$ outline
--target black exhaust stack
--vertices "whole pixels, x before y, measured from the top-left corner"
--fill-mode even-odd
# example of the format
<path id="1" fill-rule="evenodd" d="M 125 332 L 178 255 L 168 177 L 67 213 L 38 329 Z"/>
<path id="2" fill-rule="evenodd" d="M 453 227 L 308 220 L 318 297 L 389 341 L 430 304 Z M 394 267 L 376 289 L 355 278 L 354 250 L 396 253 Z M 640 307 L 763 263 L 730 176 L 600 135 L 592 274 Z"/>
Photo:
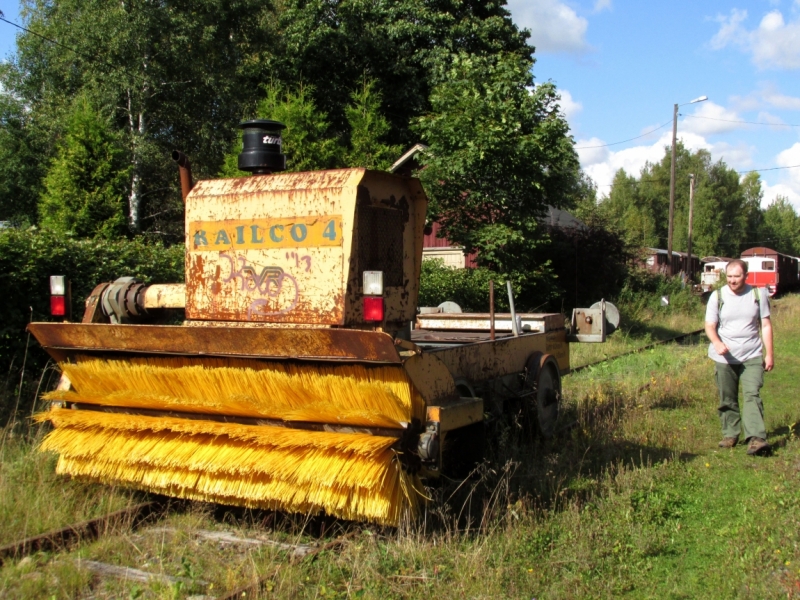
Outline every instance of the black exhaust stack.
<path id="1" fill-rule="evenodd" d="M 238 168 L 243 171 L 248 171 L 254 175 L 259 175 L 282 171 L 286 170 L 286 156 L 281 153 L 282 147 L 281 131 L 285 128 L 284 124 L 276 121 L 256 119 L 239 123 L 239 127 L 243 129 L 243 148 L 238 158 Z"/>

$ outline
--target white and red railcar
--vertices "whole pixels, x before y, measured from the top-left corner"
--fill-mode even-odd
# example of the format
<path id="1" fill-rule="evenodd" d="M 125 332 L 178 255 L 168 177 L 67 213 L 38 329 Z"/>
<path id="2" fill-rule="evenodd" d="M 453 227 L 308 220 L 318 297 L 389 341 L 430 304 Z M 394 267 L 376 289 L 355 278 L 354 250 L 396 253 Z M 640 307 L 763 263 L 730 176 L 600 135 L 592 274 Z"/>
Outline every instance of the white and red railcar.
<path id="1" fill-rule="evenodd" d="M 756 247 L 741 252 L 741 259 L 748 264 L 748 273 L 746 281 L 750 285 L 762 288 L 766 288 L 771 296 L 788 291 L 798 285 L 798 267 L 800 263 L 798 258 L 783 254 L 766 247 Z"/>

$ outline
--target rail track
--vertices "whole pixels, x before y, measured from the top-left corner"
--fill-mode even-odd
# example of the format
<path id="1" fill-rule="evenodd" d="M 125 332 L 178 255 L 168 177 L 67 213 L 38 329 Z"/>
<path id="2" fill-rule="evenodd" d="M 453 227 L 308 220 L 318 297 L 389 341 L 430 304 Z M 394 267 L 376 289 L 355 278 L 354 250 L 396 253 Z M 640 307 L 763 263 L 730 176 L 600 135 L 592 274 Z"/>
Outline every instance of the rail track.
<path id="1" fill-rule="evenodd" d="M 52 552 L 69 551 L 82 543 L 94 541 L 121 527 L 128 527 L 132 532 L 148 524 L 147 533 L 177 533 L 176 529 L 159 526 L 159 522 L 171 513 L 175 502 L 168 498 L 159 498 L 107 514 L 101 517 L 76 523 L 56 530 L 34 536 L 0 547 L 0 566 L 11 560 L 19 560 L 39 552 Z M 193 537 L 207 542 L 246 547 L 272 547 L 286 553 L 287 559 L 256 580 L 214 596 L 218 600 L 230 600 L 257 597 L 285 564 L 298 564 L 305 560 L 313 560 L 319 553 L 337 548 L 358 533 L 352 530 L 344 533 L 325 543 L 287 543 L 267 539 L 263 536 L 253 537 L 243 537 L 227 531 L 195 529 L 184 532 Z M 169 585 L 182 583 L 207 588 L 210 582 L 199 579 L 172 576 L 130 567 L 109 564 L 93 560 L 75 559 L 76 563 L 99 579 L 117 579 L 140 583 L 155 581 Z M 320 537 L 324 536 L 326 530 L 324 521 L 319 530 Z"/>
<path id="2" fill-rule="evenodd" d="M 153 500 L 110 513 L 101 517 L 76 523 L 63 528 L 34 536 L 0 547 L 0 566 L 10 559 L 18 559 L 41 551 L 50 552 L 68 549 L 80 541 L 90 541 L 98 538 L 110 529 L 120 524 L 129 523 L 135 528 L 153 515 L 164 512 L 165 500 Z"/>
<path id="3" fill-rule="evenodd" d="M 128 526 L 132 531 L 146 524 L 156 526 L 152 531 L 161 531 L 156 525 L 171 511 L 169 498 L 157 498 L 93 519 L 69 525 L 63 528 L 34 536 L 0 547 L 0 566 L 10 560 L 18 560 L 38 552 L 52 552 L 67 551 L 81 543 L 95 540 L 120 526 Z M 197 530 L 189 533 L 205 540 L 248 546 L 262 545 L 276 547 L 287 553 L 288 564 L 296 564 L 306 560 L 313 560 L 319 553 L 340 547 L 358 532 L 352 531 L 344 533 L 326 543 L 312 544 L 291 544 L 259 538 L 242 538 L 228 532 Z M 172 577 L 128 567 L 121 567 L 94 561 L 81 560 L 81 565 L 100 577 L 125 579 L 131 581 L 146 582 L 154 579 L 172 584 L 183 580 L 179 577 Z M 278 573 L 283 562 L 259 579 L 217 596 L 218 600 L 230 600 L 257 596 Z M 662 345 L 683 340 L 703 333 L 702 328 L 662 340 L 625 352 L 573 368 L 570 374 Z M 197 580 L 193 583 L 204 585 L 208 583 Z M 324 526 L 320 534 L 324 535 Z"/>
<path id="4" fill-rule="evenodd" d="M 685 333 L 666 339 L 657 341 L 638 348 L 596 361 L 579 366 L 571 369 L 569 373 L 575 373 L 594 366 L 620 358 L 638 353 L 668 343 L 680 341 L 688 337 L 699 335 L 704 333 L 704 329 L 699 329 L 691 332 Z"/>

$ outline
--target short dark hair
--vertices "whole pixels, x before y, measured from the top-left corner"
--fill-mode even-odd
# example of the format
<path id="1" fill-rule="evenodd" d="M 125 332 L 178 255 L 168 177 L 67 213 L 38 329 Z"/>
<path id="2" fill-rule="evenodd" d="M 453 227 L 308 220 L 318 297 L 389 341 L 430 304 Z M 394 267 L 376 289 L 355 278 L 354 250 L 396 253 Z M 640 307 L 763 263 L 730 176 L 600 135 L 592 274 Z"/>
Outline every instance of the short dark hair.
<path id="1" fill-rule="evenodd" d="M 742 269 L 743 275 L 748 275 L 748 263 L 740 259 L 734 259 L 727 263 L 725 271 L 727 276 L 728 269 L 732 266 L 738 266 Z"/>

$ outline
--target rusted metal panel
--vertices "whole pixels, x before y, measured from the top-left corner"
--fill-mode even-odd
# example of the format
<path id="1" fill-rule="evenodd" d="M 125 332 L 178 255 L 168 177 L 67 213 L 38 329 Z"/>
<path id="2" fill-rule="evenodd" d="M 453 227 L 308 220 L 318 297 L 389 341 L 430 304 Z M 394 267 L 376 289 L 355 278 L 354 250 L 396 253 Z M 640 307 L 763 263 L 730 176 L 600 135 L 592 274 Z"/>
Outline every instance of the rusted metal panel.
<path id="1" fill-rule="evenodd" d="M 57 360 L 74 354 L 90 352 L 114 352 L 195 356 L 211 356 L 332 361 L 346 361 L 376 363 L 401 363 L 400 359 L 391 336 L 384 333 L 353 330 L 329 329 L 302 329 L 198 327 L 53 323 L 32 323 L 27 327 L 44 348 Z"/>
<path id="2" fill-rule="evenodd" d="M 186 200 L 186 317 L 193 320 L 242 321 L 320 325 L 348 325 L 364 323 L 361 304 L 360 277 L 365 265 L 359 264 L 358 207 L 365 204 L 403 214 L 401 259 L 402 278 L 385 289 L 385 329 L 389 322 L 399 323 L 412 319 L 416 305 L 422 234 L 427 199 L 417 181 L 361 168 L 304 173 L 283 173 L 234 179 L 198 182 Z M 381 227 L 370 227 L 380 236 Z"/>
<path id="3" fill-rule="evenodd" d="M 483 420 L 484 406 L 482 398 L 460 398 L 459 400 L 445 406 L 428 406 L 426 411 L 427 415 L 427 421 L 434 421 L 439 423 L 440 431 L 444 432 L 461 428 L 479 422 Z"/>
<path id="4" fill-rule="evenodd" d="M 414 329 L 411 333 L 411 341 L 424 346 L 430 346 L 440 344 L 465 344 L 490 340 L 491 338 L 490 332 L 476 331 L 432 331 L 421 329 Z M 495 337 L 507 337 L 513 334 L 509 332 L 499 334 Z"/>
<path id="5" fill-rule="evenodd" d="M 423 234 L 427 204 L 427 198 L 418 180 L 396 176 L 385 172 L 367 171 L 358 189 L 354 241 L 359 242 L 358 247 L 354 246 L 349 265 L 349 276 L 346 291 L 346 304 L 345 323 L 358 324 L 363 322 L 362 296 L 362 271 L 367 270 L 383 270 L 368 263 L 368 248 L 360 246 L 365 242 L 379 248 L 392 242 L 388 226 L 394 219 L 372 223 L 366 218 L 370 212 L 397 215 L 402 223 L 402 251 L 390 267 L 393 271 L 398 270 L 401 275 L 395 283 L 384 274 L 384 295 L 385 319 L 381 326 L 386 330 L 396 332 L 414 318 L 416 312 L 422 256 Z"/>
<path id="6" fill-rule="evenodd" d="M 452 330 L 489 331 L 491 327 L 491 316 L 487 313 L 435 313 L 417 315 L 417 324 L 421 329 L 430 330 Z M 521 320 L 523 332 L 543 332 L 564 327 L 563 314 L 517 313 L 517 317 Z M 496 313 L 495 318 L 495 331 L 512 331 L 511 314 Z"/>
<path id="7" fill-rule="evenodd" d="M 435 404 L 440 405 L 447 404 L 459 400 L 453 377 L 445 364 L 435 355 L 431 353 L 421 353 L 408 358 L 403 364 L 404 369 L 415 387 L 427 404 Z"/>
<path id="8" fill-rule="evenodd" d="M 144 292 L 144 309 L 171 308 L 184 308 L 186 301 L 186 288 L 185 284 L 155 284 L 147 287 Z"/>
<path id="9" fill-rule="evenodd" d="M 554 355 L 558 363 L 560 372 L 567 372 L 569 368 L 569 351 L 564 329 L 539 334 L 529 334 L 447 348 L 432 349 L 428 353 L 436 355 L 447 368 L 454 379 L 462 378 L 472 382 L 486 381 L 511 374 L 522 372 L 529 356 L 536 351 Z"/>
<path id="10" fill-rule="evenodd" d="M 573 310 L 571 322 L 571 332 L 567 339 L 571 342 L 600 343 L 605 342 L 606 336 L 606 318 L 604 304 L 599 308 L 577 308 Z"/>
<path id="11" fill-rule="evenodd" d="M 103 293 L 110 284 L 108 283 L 103 283 L 96 286 L 85 302 L 85 311 L 82 320 L 83 323 L 95 323 L 108 322 L 108 320 L 103 314 L 101 306 L 101 298 Z"/>
<path id="12" fill-rule="evenodd" d="M 186 214 L 186 306 L 187 318 L 230 321 L 261 321 L 343 325 L 345 266 L 351 251 L 356 189 L 365 172 L 360 169 L 306 173 L 288 173 L 198 182 L 187 199 Z"/>

